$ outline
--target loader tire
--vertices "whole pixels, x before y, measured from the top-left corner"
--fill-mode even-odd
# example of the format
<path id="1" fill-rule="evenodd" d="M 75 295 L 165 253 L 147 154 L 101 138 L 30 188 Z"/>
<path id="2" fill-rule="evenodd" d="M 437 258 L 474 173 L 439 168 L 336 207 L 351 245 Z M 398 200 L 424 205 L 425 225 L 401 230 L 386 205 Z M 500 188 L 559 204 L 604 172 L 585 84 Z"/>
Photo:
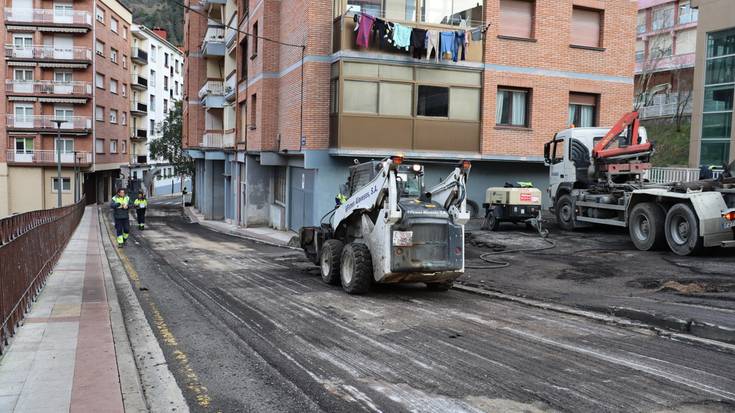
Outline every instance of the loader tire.
<path id="1" fill-rule="evenodd" d="M 355 243 L 351 243 L 344 247 L 342 252 L 340 273 L 343 289 L 349 294 L 363 294 L 369 291 L 373 280 L 373 271 L 371 255 L 369 249 L 365 244 Z"/>
<path id="2" fill-rule="evenodd" d="M 343 248 L 343 244 L 341 241 L 334 239 L 330 239 L 323 244 L 319 259 L 320 271 L 322 280 L 327 284 L 338 285 L 340 282 L 340 260 Z"/>
<path id="3" fill-rule="evenodd" d="M 671 207 L 666 215 L 665 228 L 666 239 L 670 248 L 675 254 L 684 256 L 698 253 L 703 247 L 703 239 L 700 235 L 699 223 L 695 213 L 689 205 L 683 203 L 679 203 Z"/>
<path id="4" fill-rule="evenodd" d="M 661 207 L 652 202 L 643 202 L 634 206 L 631 212 L 629 220 L 629 235 L 636 248 L 642 251 L 646 251 L 660 249 L 666 245 L 665 225 L 665 214 Z"/>
<path id="5" fill-rule="evenodd" d="M 573 231 L 575 228 L 575 207 L 571 195 L 565 194 L 558 198 L 555 207 L 556 216 L 558 225 L 564 230 L 569 231 Z"/>

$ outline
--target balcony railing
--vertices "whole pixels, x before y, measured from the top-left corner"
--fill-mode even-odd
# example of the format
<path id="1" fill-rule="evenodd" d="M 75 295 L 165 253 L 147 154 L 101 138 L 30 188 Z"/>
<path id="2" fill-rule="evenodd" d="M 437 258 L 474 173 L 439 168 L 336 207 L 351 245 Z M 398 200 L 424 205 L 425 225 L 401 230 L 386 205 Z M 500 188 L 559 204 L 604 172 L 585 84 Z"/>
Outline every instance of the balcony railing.
<path id="1" fill-rule="evenodd" d="M 224 135 L 222 131 L 211 131 L 209 132 L 205 132 L 202 137 L 201 147 L 208 148 L 224 148 Z"/>
<path id="2" fill-rule="evenodd" d="M 24 23 L 41 24 L 80 25 L 92 26 L 92 21 L 91 16 L 89 12 L 81 10 L 64 10 L 42 9 L 19 8 L 5 7 L 5 19 L 7 23 Z"/>
<path id="3" fill-rule="evenodd" d="M 236 76 L 233 71 L 226 79 L 224 85 L 224 92 L 225 98 L 229 101 L 235 100 L 237 89 Z"/>
<path id="4" fill-rule="evenodd" d="M 221 80 L 208 80 L 199 91 L 198 95 L 200 99 L 208 95 L 213 95 L 220 96 L 224 95 L 224 82 Z"/>
<path id="5" fill-rule="evenodd" d="M 692 113 L 693 105 L 693 97 L 690 96 L 687 101 L 683 103 L 683 107 L 679 108 L 679 96 L 678 92 L 672 92 L 668 95 L 662 94 L 654 96 L 650 105 L 641 107 L 638 111 L 640 115 L 641 119 L 647 119 L 669 117 L 676 116 L 679 109 L 683 115 L 688 115 Z"/>
<path id="6" fill-rule="evenodd" d="M 58 161 L 58 153 L 54 150 L 43 150 L 15 151 L 17 150 L 7 150 L 7 162 L 19 164 L 56 164 Z M 92 152 L 61 152 L 61 163 L 69 165 L 77 164 L 78 165 L 88 165 L 92 163 Z"/>
<path id="7" fill-rule="evenodd" d="M 137 47 L 133 47 L 131 50 L 131 59 L 138 62 L 142 64 L 147 64 L 148 62 L 148 53 L 145 51 Z"/>
<path id="8" fill-rule="evenodd" d="M 679 182 L 690 182 L 699 180 L 700 170 L 696 168 L 663 167 L 662 167 L 653 167 L 644 173 L 644 178 L 653 183 L 664 184 Z"/>
<path id="9" fill-rule="evenodd" d="M 208 27 L 203 40 L 201 48 L 203 54 L 206 56 L 224 57 L 225 53 L 225 30 L 221 27 Z"/>
<path id="10" fill-rule="evenodd" d="M 148 109 L 148 105 L 145 103 L 134 100 L 134 101 L 131 102 L 131 112 L 143 112 L 147 113 Z"/>
<path id="11" fill-rule="evenodd" d="M 133 87 L 144 88 L 144 89 L 148 87 L 148 79 L 138 74 L 132 74 L 131 77 L 131 86 Z"/>
<path id="12" fill-rule="evenodd" d="M 143 165 L 148 163 L 148 157 L 144 155 L 140 155 L 132 154 L 130 157 L 130 164 L 133 165 Z"/>
<path id="13" fill-rule="evenodd" d="M 225 132 L 223 135 L 223 147 L 228 148 L 233 148 L 235 145 L 235 137 L 236 135 L 234 130 L 229 132 Z"/>
<path id="14" fill-rule="evenodd" d="M 131 131 L 131 139 L 136 140 L 144 140 L 148 138 L 148 131 L 145 129 L 139 129 L 133 128 Z"/>
<path id="15" fill-rule="evenodd" d="M 24 47 L 17 46 L 10 44 L 5 45 L 6 53 L 6 58 L 37 60 L 61 60 L 92 61 L 92 49 L 84 47 L 65 47 L 53 46 L 35 45 Z"/>
<path id="16" fill-rule="evenodd" d="M 7 114 L 7 127 L 15 129 L 44 130 L 57 130 L 55 120 L 61 119 L 54 115 L 21 115 Z M 63 130 L 76 130 L 91 129 L 92 125 L 91 117 L 85 116 L 72 116 L 63 118 L 66 122 L 62 123 L 60 127 Z"/>
<path id="17" fill-rule="evenodd" d="M 6 93 L 10 94 L 53 95 L 78 95 L 91 96 L 92 92 L 92 86 L 91 82 L 74 81 L 70 82 L 56 82 L 47 80 L 29 81 L 6 80 Z"/>

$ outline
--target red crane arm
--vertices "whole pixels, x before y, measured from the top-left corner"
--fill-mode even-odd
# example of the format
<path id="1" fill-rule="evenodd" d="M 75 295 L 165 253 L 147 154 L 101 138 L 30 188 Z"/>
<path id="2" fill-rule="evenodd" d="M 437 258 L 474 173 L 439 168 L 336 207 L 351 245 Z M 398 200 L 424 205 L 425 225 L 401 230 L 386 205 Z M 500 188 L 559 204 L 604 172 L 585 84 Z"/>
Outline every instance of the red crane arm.
<path id="1" fill-rule="evenodd" d="M 648 142 L 644 143 L 640 142 L 639 130 L 640 122 L 638 112 L 634 111 L 625 114 L 620 119 L 596 145 L 593 150 L 593 156 L 596 158 L 606 158 L 620 155 L 647 152 L 652 149 L 652 145 Z M 615 139 L 629 128 L 630 145 L 626 147 L 606 149 L 610 144 Z"/>

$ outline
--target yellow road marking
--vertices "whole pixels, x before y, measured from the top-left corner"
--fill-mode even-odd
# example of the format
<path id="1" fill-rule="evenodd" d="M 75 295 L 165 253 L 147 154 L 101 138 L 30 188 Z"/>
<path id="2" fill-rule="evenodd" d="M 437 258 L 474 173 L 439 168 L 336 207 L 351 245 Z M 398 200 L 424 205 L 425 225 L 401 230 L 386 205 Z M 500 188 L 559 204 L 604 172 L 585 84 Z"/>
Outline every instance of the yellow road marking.
<path id="1" fill-rule="evenodd" d="M 190 364 L 187 356 L 179 347 L 176 338 L 169 328 L 163 316 L 147 290 L 140 291 L 141 286 L 140 281 L 140 277 L 129 259 L 122 249 L 116 246 L 116 240 L 107 226 L 107 232 L 111 243 L 121 261 L 128 276 L 135 286 L 141 293 L 143 300 L 150 309 L 155 326 L 159 333 L 165 345 L 171 348 L 173 354 L 177 364 L 177 369 L 182 373 L 186 380 L 185 387 L 194 394 L 198 405 L 204 408 L 208 408 L 211 403 L 211 399 L 208 393 L 208 389 L 202 385 Z M 108 226 L 107 218 L 103 215 L 103 220 Z"/>

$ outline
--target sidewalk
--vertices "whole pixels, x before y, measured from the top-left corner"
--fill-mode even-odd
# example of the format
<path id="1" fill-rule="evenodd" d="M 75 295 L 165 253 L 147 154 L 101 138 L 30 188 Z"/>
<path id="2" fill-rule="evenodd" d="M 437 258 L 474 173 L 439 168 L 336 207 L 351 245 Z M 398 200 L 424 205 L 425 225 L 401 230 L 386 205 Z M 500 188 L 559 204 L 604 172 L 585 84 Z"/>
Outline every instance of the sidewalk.
<path id="1" fill-rule="evenodd" d="M 189 218 L 192 223 L 197 223 L 218 232 L 241 237 L 249 238 L 266 243 L 279 246 L 298 247 L 300 246 L 293 239 L 299 235 L 292 231 L 282 231 L 266 227 L 243 228 L 223 221 L 205 220 L 204 216 L 192 207 L 185 207 L 184 212 L 185 216 Z"/>
<path id="2" fill-rule="evenodd" d="M 0 358 L 0 412 L 116 412 L 145 410 L 145 406 L 139 386 L 132 394 L 127 389 L 124 407 L 120 372 L 129 368 L 133 358 L 118 359 L 119 355 L 130 351 L 128 342 L 115 343 L 110 313 L 119 309 L 111 282 L 108 264 L 102 248 L 96 207 L 87 207 L 82 219 L 37 301 L 32 307 L 17 335 L 12 339 L 7 353 Z"/>

